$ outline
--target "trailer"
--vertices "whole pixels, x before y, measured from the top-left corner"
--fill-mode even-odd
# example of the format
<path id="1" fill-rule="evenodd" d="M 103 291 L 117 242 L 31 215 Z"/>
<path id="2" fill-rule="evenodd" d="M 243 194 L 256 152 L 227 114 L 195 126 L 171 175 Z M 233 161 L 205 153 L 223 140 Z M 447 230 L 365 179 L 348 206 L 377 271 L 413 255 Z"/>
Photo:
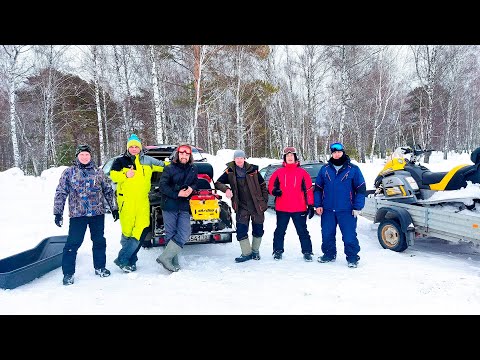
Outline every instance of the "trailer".
<path id="1" fill-rule="evenodd" d="M 366 199 L 365 205 L 360 214 L 367 219 L 379 224 L 377 232 L 379 242 L 383 248 L 398 252 L 403 251 L 423 237 L 433 237 L 457 243 L 471 243 L 477 246 L 480 245 L 480 215 L 469 210 L 457 211 L 452 211 L 440 208 L 418 204 L 408 204 L 387 200 L 370 195 Z"/>

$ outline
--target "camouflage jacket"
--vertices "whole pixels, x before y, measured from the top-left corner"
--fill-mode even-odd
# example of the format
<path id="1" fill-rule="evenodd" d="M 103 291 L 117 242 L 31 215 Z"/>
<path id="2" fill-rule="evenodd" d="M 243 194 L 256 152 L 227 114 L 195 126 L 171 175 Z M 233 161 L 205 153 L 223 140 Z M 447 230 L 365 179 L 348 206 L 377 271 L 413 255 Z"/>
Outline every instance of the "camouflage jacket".
<path id="1" fill-rule="evenodd" d="M 64 170 L 60 178 L 59 183 L 56 189 L 54 200 L 54 214 L 63 214 L 65 203 L 68 196 L 69 208 L 69 217 L 93 216 L 105 214 L 105 199 L 111 210 L 118 210 L 117 204 L 112 186 L 111 180 L 105 176 L 104 172 L 91 161 L 85 166 L 76 159 L 74 165 Z"/>

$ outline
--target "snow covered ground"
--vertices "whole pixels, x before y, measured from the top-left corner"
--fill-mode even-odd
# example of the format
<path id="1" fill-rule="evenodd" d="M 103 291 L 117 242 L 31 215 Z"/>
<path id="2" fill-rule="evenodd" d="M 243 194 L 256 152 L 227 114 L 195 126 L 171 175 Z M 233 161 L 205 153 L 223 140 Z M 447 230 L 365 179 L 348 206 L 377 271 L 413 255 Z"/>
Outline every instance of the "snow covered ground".
<path id="1" fill-rule="evenodd" d="M 237 240 L 227 244 L 187 245 L 180 256 L 181 271 L 170 274 L 154 261 L 163 248 L 142 249 L 139 253 L 138 271 L 126 275 L 112 263 L 120 248 L 120 223 L 114 221 L 110 214 L 106 216 L 107 266 L 113 273 L 109 278 L 100 278 L 94 275 L 89 232 L 79 252 L 74 286 L 63 286 L 61 268 L 56 269 L 29 283 L 11 290 L 0 290 L 0 314 L 480 314 L 480 255 L 477 248 L 468 244 L 452 244 L 438 239 L 424 238 L 402 253 L 383 249 L 378 242 L 375 224 L 360 216 L 358 223 L 358 236 L 361 246 L 359 267 L 355 269 L 348 268 L 343 253 L 342 233 L 337 233 L 337 262 L 321 264 L 315 260 L 321 253 L 320 217 L 316 216 L 307 223 L 312 239 L 315 262 L 305 263 L 301 254 L 299 241 L 292 223 L 288 226 L 283 260 L 274 261 L 271 255 L 276 220 L 274 210 L 267 210 L 264 239 L 260 251 L 262 260 L 236 264 L 233 259 L 241 253 Z M 34 247 L 42 240 L 50 236 L 67 234 L 69 215 L 65 212 L 65 224 L 61 229 L 55 225 L 52 212 L 54 192 L 64 166 L 46 171 L 39 177 L 25 176 L 18 168 L 0 172 L 0 196 L 5 207 L 0 213 L 2 236 L 0 243 L 0 259 Z M 445 171 L 456 165 L 464 163 L 470 164 L 469 154 L 453 155 L 445 162 L 440 153 L 434 153 L 427 167 L 434 171 Z M 233 150 L 223 150 L 214 155 L 206 155 L 213 165 L 215 180 L 225 168 L 225 163 L 232 159 Z M 383 166 L 383 160 L 360 165 L 370 189 L 378 172 Z M 250 158 L 246 160 L 261 167 L 278 160 Z"/>

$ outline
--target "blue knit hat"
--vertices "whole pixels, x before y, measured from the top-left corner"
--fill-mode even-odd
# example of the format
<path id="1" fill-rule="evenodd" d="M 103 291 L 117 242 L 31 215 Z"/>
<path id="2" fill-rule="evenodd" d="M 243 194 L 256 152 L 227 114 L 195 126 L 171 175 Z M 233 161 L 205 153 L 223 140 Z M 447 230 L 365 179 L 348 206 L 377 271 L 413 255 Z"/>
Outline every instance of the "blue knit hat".
<path id="1" fill-rule="evenodd" d="M 138 146 L 141 150 L 142 148 L 142 146 L 140 140 L 136 134 L 132 134 L 129 138 L 127 144 L 127 149 L 132 146 Z"/>

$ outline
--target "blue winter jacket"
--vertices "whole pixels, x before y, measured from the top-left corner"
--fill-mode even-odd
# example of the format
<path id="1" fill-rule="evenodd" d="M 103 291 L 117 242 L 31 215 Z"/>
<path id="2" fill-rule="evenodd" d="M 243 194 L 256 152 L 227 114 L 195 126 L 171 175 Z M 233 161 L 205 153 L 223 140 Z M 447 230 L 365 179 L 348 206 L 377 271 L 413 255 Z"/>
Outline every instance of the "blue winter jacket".
<path id="1" fill-rule="evenodd" d="M 365 206 L 366 186 L 364 178 L 359 167 L 351 163 L 349 156 L 338 172 L 330 161 L 320 169 L 315 181 L 314 198 L 314 207 L 322 207 L 326 210 L 339 211 L 345 211 L 360 210 Z"/>

